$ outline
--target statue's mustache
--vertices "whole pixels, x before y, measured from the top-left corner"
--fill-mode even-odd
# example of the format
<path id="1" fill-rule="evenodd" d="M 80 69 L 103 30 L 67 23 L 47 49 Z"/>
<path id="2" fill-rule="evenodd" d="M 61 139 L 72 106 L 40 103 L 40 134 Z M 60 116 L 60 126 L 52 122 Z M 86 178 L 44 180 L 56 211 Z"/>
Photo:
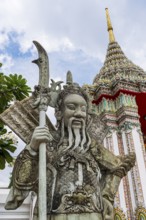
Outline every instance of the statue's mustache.
<path id="1" fill-rule="evenodd" d="M 82 126 L 86 125 L 85 124 L 85 120 L 82 118 L 72 117 L 69 119 L 69 124 L 67 125 L 71 127 L 74 120 L 75 121 L 81 122 Z"/>

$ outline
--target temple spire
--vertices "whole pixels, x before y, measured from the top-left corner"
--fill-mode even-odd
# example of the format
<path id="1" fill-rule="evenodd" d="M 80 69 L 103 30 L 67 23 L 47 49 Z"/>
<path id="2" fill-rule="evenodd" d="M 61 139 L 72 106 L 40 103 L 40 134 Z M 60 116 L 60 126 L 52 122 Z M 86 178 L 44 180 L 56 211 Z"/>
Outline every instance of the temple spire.
<path id="1" fill-rule="evenodd" d="M 108 29 L 107 29 L 109 33 L 109 41 L 110 43 L 115 42 L 115 37 L 114 36 L 113 29 L 109 14 L 108 9 L 109 8 L 105 8 L 106 12 L 107 25 Z"/>

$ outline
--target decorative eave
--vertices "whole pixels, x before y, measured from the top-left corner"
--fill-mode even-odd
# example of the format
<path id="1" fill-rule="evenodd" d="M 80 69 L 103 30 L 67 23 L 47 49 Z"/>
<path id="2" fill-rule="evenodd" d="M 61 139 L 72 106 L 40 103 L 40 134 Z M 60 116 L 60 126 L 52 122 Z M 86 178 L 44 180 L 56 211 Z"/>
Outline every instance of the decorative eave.
<path id="1" fill-rule="evenodd" d="M 102 96 L 103 97 L 107 97 L 111 99 L 114 99 L 114 97 L 117 97 L 120 92 L 122 92 L 126 94 L 132 94 L 134 95 L 139 94 L 146 93 L 146 82 L 139 82 L 128 81 L 124 79 L 120 80 L 117 79 L 117 80 L 109 84 L 110 83 L 103 83 L 101 84 L 97 87 L 95 88 L 94 86 L 94 100 L 93 102 L 97 104 L 100 102 Z"/>

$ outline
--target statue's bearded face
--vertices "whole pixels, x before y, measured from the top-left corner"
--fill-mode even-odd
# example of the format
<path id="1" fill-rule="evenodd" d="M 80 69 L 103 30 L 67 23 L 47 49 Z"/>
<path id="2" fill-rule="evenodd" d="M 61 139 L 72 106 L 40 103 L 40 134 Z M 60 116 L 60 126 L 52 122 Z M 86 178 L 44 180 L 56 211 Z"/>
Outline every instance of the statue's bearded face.
<path id="1" fill-rule="evenodd" d="M 87 103 L 85 99 L 81 96 L 77 94 L 68 94 L 64 99 L 62 105 L 62 112 L 61 131 L 61 137 L 58 146 L 61 146 L 62 143 L 64 138 L 68 138 L 68 146 L 65 146 L 65 151 L 72 150 L 74 150 L 78 152 L 78 153 L 82 152 L 86 152 L 89 148 L 90 146 L 91 140 L 87 132 Z"/>
<path id="2" fill-rule="evenodd" d="M 72 120 L 71 126 L 74 128 L 81 128 L 83 123 L 84 122 L 86 121 L 87 109 L 87 104 L 84 98 L 81 96 L 77 94 L 70 94 L 66 96 L 64 100 L 64 108 L 63 112 L 64 124 L 66 128 L 70 125 L 69 124 L 70 120 Z"/>

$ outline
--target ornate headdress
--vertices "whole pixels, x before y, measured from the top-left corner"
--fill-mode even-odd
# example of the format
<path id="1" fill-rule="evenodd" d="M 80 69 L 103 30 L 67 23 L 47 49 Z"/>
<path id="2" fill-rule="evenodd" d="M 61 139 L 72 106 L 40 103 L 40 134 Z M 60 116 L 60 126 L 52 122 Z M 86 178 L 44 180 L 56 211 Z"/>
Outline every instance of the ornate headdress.
<path id="1" fill-rule="evenodd" d="M 53 107 L 57 108 L 61 108 L 62 104 L 62 102 L 67 95 L 71 94 L 75 94 L 79 95 L 83 97 L 87 103 L 88 105 L 88 96 L 84 89 L 82 89 L 79 85 L 79 84 L 73 82 L 72 75 L 72 74 L 69 70 L 67 73 L 66 81 L 66 85 L 63 86 L 63 88 L 58 95 L 55 106 Z"/>

